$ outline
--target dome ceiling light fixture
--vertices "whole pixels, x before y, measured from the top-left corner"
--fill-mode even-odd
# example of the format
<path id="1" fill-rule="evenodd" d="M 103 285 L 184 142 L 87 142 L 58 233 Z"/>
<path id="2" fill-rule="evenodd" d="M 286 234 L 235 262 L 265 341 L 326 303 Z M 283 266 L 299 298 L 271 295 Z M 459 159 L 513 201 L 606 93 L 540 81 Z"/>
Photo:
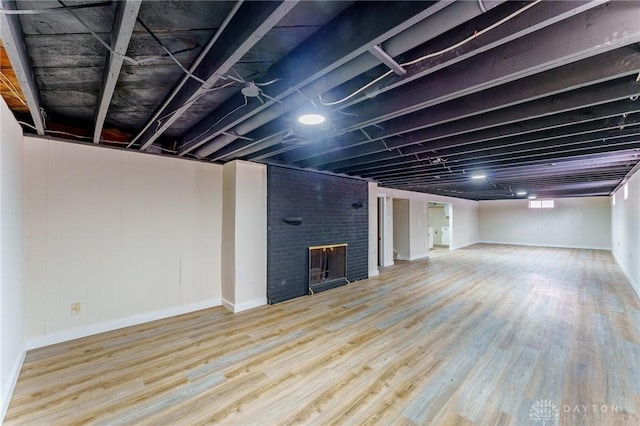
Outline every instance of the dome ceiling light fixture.
<path id="1" fill-rule="evenodd" d="M 307 113 L 298 117 L 298 122 L 305 125 L 317 125 L 325 122 L 326 118 L 322 115 L 318 113 Z"/>

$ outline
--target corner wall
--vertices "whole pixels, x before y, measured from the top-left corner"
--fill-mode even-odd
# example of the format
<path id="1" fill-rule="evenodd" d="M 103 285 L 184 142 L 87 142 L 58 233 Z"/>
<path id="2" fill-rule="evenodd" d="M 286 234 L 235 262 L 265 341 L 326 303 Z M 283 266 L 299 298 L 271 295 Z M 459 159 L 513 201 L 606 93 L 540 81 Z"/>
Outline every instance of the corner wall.
<path id="1" fill-rule="evenodd" d="M 24 148 L 25 174 L 25 265 L 26 331 L 30 348 L 37 347 L 220 304 L 221 290 L 222 166 L 80 144 L 30 137 L 25 137 Z M 80 303 L 80 314 L 71 314 L 72 303 Z"/>
<path id="2" fill-rule="evenodd" d="M 410 261 L 428 256 L 428 201 L 451 203 L 452 208 L 451 217 L 452 240 L 449 249 L 456 249 L 477 243 L 479 238 L 478 221 L 478 202 L 474 201 L 430 194 L 407 191 L 375 186 L 371 185 L 368 191 L 375 191 L 376 196 L 384 197 L 389 217 L 385 218 L 385 226 L 390 227 L 387 231 L 387 239 L 393 240 L 393 199 L 400 199 L 409 200 L 409 211 Z M 370 252 L 377 250 L 378 238 L 377 234 L 378 230 L 376 226 L 370 228 L 370 232 L 375 232 L 377 236 L 369 238 Z M 377 258 L 369 257 L 369 271 L 377 270 Z M 392 258 L 392 253 L 385 253 L 385 261 Z M 385 248 L 391 245 L 385 241 Z M 393 265 L 390 261 L 386 266 Z M 370 192 L 370 197 L 374 196 Z"/>
<path id="3" fill-rule="evenodd" d="M 612 252 L 617 262 L 627 277 L 639 298 L 640 298 L 640 171 L 638 171 L 628 179 L 628 197 L 625 201 L 623 187 L 615 193 L 616 204 L 612 206 L 611 224 L 612 240 Z M 607 201 L 612 202 L 611 196 Z"/>
<path id="4" fill-rule="evenodd" d="M 23 158 L 22 145 L 23 141 L 22 130 L 5 103 L 4 99 L 0 98 L 0 424 L 5 414 L 25 355 L 24 336 L 24 277 L 23 272 L 24 260 L 23 243 L 24 233 L 23 210 Z"/>
<path id="5" fill-rule="evenodd" d="M 527 199 L 486 201 L 479 201 L 480 241 L 489 243 L 512 244 L 611 250 L 611 230 L 609 225 L 611 221 L 610 200 L 606 197 L 585 197 L 583 198 L 554 198 L 555 205 L 554 209 L 529 209 Z"/>
<path id="6" fill-rule="evenodd" d="M 225 307 L 235 313 L 267 304 L 267 285 L 266 278 L 267 272 L 266 255 L 267 243 L 267 170 L 265 165 L 242 161 L 235 161 L 224 164 L 224 198 L 222 257 L 222 302 Z"/>

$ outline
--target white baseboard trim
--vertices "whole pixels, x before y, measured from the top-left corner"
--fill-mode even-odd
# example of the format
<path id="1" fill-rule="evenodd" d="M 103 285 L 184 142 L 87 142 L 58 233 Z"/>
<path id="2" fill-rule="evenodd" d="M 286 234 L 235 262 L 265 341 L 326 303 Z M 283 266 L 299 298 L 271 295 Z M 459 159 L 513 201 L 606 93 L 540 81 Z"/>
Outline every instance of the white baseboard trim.
<path id="1" fill-rule="evenodd" d="M 144 323 L 187 313 L 221 305 L 221 299 L 216 298 L 190 304 L 178 306 L 166 309 L 132 316 L 99 323 L 73 329 L 61 331 L 29 339 L 26 346 L 28 350 L 59 343 L 101 333 Z"/>
<path id="2" fill-rule="evenodd" d="M 234 304 L 222 298 L 222 305 L 229 310 L 234 313 L 236 313 L 255 308 L 261 306 L 267 305 L 267 298 L 258 298 L 260 299 L 255 299 L 238 304 Z"/>
<path id="3" fill-rule="evenodd" d="M 560 248 L 578 249 L 593 250 L 598 250 L 611 251 L 611 247 L 593 246 L 571 245 L 548 244 L 528 243 L 505 242 L 503 241 L 488 241 L 479 241 L 479 243 L 484 244 L 510 245 L 521 246 L 543 247 Z"/>
<path id="4" fill-rule="evenodd" d="M 370 270 L 368 273 L 368 278 L 373 278 L 371 277 L 379 276 L 379 270 L 377 269 L 373 270 Z"/>
<path id="5" fill-rule="evenodd" d="M 394 266 L 394 263 L 395 265 L 394 261 L 390 261 L 392 262 L 386 263 L 383 265 L 381 266 L 384 267 Z"/>
<path id="6" fill-rule="evenodd" d="M 474 245 L 479 243 L 483 243 L 480 241 L 474 241 L 476 242 L 463 243 L 463 244 L 458 246 L 450 245 L 449 248 L 450 251 L 456 250 Z"/>
<path id="7" fill-rule="evenodd" d="M 15 362 L 11 370 L 9 378 L 9 382 L 2 397 L 0 408 L 0 424 L 3 424 L 4 419 L 20 373 L 23 364 L 25 359 L 26 353 L 26 349 L 24 349 L 18 357 Z"/>
<path id="8" fill-rule="evenodd" d="M 222 297 L 221 302 L 222 306 L 229 310 L 229 311 L 234 312 L 234 304 L 230 302 L 223 298 Z"/>
<path id="9" fill-rule="evenodd" d="M 408 260 L 410 261 L 413 261 L 428 258 L 429 256 L 429 254 L 425 254 L 414 257 L 412 257 Z"/>
<path id="10" fill-rule="evenodd" d="M 623 265 L 622 263 L 614 252 L 612 250 L 612 254 L 617 264 L 627 279 L 631 287 L 634 291 L 639 300 L 640 298 L 640 283 L 636 283 Z"/>

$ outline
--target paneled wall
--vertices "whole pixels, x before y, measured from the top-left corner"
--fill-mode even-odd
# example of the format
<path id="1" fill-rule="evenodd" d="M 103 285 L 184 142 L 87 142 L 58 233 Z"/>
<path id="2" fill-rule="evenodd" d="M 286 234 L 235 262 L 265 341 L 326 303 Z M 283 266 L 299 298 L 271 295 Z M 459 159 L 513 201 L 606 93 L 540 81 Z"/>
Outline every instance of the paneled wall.
<path id="1" fill-rule="evenodd" d="M 348 253 L 347 278 L 351 281 L 368 278 L 368 232 L 369 222 L 368 199 L 368 182 L 358 179 L 347 178 L 274 166 L 269 166 L 268 171 L 268 180 L 267 296 L 270 304 L 308 294 L 308 247 L 338 243 L 348 243 Z M 302 217 L 302 222 L 299 226 L 287 224 L 282 220 L 287 217 Z"/>
<path id="2" fill-rule="evenodd" d="M 4 100 L 0 97 L 0 298 L 0 424 L 7 408 L 14 384 L 20 370 L 24 354 L 24 294 L 23 271 L 23 173 L 22 130 L 9 110 Z"/>
<path id="3" fill-rule="evenodd" d="M 623 270 L 640 298 L 640 170 L 631 176 L 627 184 L 627 199 L 625 199 L 624 192 L 624 187 L 619 189 L 615 194 L 615 205 L 612 206 L 612 218 L 611 222 L 612 242 L 612 251 L 618 263 Z M 613 204 L 612 196 L 607 200 Z"/>
<path id="4" fill-rule="evenodd" d="M 220 277 L 222 170 L 220 166 L 76 144 L 26 137 L 24 146 L 25 164 L 26 330 L 28 338 L 40 338 L 35 345 L 50 343 L 46 336 L 74 337 L 74 330 L 81 330 L 81 335 L 220 303 L 221 284 Z M 72 314 L 73 303 L 80 303 L 80 313 Z"/>
<path id="5" fill-rule="evenodd" d="M 555 209 L 529 209 L 527 199 L 514 200 L 480 201 L 479 205 L 480 237 L 482 242 L 580 248 L 609 250 L 611 246 L 610 210 L 609 199 L 605 197 L 585 197 L 581 198 L 561 198 L 555 200 Z"/>

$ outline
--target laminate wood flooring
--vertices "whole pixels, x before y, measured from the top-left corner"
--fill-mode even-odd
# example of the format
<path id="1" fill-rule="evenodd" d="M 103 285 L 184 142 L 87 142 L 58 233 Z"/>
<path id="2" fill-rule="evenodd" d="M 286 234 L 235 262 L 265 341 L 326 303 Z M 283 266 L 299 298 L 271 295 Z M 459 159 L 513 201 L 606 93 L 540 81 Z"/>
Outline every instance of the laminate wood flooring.
<path id="1" fill-rule="evenodd" d="M 219 307 L 101 334 L 28 352 L 5 419 L 5 425 L 52 424 L 153 424 L 176 425 L 216 424 L 243 425 L 345 424 L 528 425 L 640 425 L 640 302 L 608 251 L 488 245 L 478 245 L 454 251 L 434 251 L 431 258 L 386 268 L 375 278 L 277 305 L 261 307 L 235 315 Z"/>

